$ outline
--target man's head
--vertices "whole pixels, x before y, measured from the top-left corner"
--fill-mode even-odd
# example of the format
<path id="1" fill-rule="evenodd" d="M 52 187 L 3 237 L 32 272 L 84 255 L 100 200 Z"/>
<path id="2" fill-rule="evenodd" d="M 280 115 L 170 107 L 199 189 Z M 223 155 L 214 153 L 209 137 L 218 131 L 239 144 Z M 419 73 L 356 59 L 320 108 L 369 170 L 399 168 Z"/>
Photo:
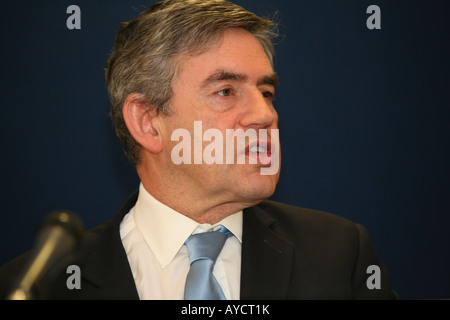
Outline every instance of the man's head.
<path id="1" fill-rule="evenodd" d="M 268 165 L 261 161 L 263 152 L 254 145 L 267 142 L 270 151 L 270 143 L 277 144 L 270 134 L 278 129 L 278 116 L 272 104 L 277 78 L 273 69 L 272 22 L 261 18 L 229 2 L 216 0 L 202 1 L 180 1 L 171 0 L 154 5 L 135 20 L 123 24 L 117 35 L 115 47 L 110 59 L 107 71 L 107 82 L 112 104 L 112 115 L 119 136 L 131 161 L 135 164 L 144 187 L 166 205 L 199 221 L 215 221 L 219 218 L 259 202 L 272 194 L 278 181 L 279 173 L 267 176 L 261 174 L 261 168 Z M 248 139 L 243 150 L 233 150 L 231 157 L 234 162 L 221 164 L 195 163 L 194 158 L 206 154 L 229 154 L 226 143 L 237 138 L 233 133 L 266 130 L 267 138 L 256 137 Z M 179 143 L 173 134 L 181 129 L 189 135 L 182 143 L 189 147 L 180 152 L 190 161 L 180 164 L 174 162 L 173 153 Z M 212 152 L 206 140 L 220 142 Z M 203 137 L 205 130 L 217 134 L 213 137 Z M 247 160 L 246 164 L 235 164 L 239 157 Z M 195 123 L 201 123 L 200 136 L 195 128 Z"/>
<path id="2" fill-rule="evenodd" d="M 126 98 L 132 93 L 141 93 L 140 99 L 151 107 L 167 115 L 171 113 L 169 101 L 172 95 L 172 84 L 182 63 L 180 57 L 188 55 L 197 55 L 208 50 L 220 40 L 225 30 L 232 28 L 242 28 L 253 34 L 261 44 L 270 61 L 273 61 L 273 51 L 272 39 L 275 35 L 273 22 L 259 17 L 239 6 L 227 1 L 219 0 L 169 0 L 156 3 L 141 13 L 139 17 L 129 22 L 124 22 L 118 31 L 116 37 L 115 45 L 109 60 L 106 72 L 106 80 L 111 103 L 111 116 L 126 153 L 132 163 L 136 165 L 140 162 L 140 146 L 130 134 L 122 116 L 122 109 Z"/>

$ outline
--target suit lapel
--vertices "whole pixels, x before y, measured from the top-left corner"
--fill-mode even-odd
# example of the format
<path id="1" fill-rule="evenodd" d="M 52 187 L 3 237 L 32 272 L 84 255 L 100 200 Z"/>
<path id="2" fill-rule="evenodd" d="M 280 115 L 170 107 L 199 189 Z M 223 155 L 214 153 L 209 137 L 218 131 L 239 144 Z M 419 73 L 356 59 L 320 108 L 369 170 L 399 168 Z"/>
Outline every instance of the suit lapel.
<path id="1" fill-rule="evenodd" d="M 95 239 L 91 244 L 91 251 L 87 258 L 81 267 L 81 273 L 83 282 L 82 287 L 85 286 L 91 288 L 91 290 L 79 290 L 81 294 L 89 294 L 84 299 L 102 299 L 106 297 L 109 299 L 139 299 L 132 273 L 128 261 L 127 256 L 122 244 L 120 237 L 120 223 L 125 215 L 136 202 L 137 196 L 135 192 L 126 202 L 114 217 L 108 224 L 100 227 L 94 234 L 101 234 L 101 236 L 93 237 Z"/>
<path id="2" fill-rule="evenodd" d="M 243 221 L 242 265 L 241 274 L 241 300 L 254 299 L 287 299 L 292 269 L 293 257 L 293 246 L 291 242 L 276 231 L 276 221 L 263 210 L 258 205 L 244 210 Z"/>

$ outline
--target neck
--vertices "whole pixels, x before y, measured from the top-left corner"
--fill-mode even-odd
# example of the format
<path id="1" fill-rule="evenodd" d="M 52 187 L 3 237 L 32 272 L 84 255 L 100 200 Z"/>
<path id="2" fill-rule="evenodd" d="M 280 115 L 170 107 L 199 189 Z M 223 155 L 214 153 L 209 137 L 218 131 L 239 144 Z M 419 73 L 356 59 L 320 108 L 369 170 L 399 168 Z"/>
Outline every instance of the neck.
<path id="1" fill-rule="evenodd" d="M 258 203 L 258 202 L 251 203 L 219 201 L 213 201 L 212 196 L 194 196 L 186 190 L 183 191 L 178 189 L 174 192 L 164 189 L 159 185 L 155 188 L 155 184 L 142 181 L 143 187 L 156 199 L 165 205 L 178 212 L 201 224 L 206 223 L 213 225 L 219 222 L 225 218 L 233 214 Z"/>
<path id="2" fill-rule="evenodd" d="M 191 183 L 185 183 L 186 179 L 178 173 L 174 173 L 173 170 L 169 170 L 159 163 L 157 158 L 150 161 L 145 161 L 146 165 L 138 165 L 136 169 L 145 190 L 161 203 L 199 223 L 205 223 L 214 224 L 233 214 L 258 203 L 265 199 L 256 200 L 240 199 L 236 194 L 220 191 L 213 191 L 201 183 L 189 180 Z"/>

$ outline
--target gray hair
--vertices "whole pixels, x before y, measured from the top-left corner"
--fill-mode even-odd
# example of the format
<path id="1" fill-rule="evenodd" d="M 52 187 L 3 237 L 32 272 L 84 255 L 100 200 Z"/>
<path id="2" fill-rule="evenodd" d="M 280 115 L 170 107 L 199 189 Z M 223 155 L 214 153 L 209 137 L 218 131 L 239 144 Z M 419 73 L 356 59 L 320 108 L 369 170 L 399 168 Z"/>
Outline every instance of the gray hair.
<path id="1" fill-rule="evenodd" d="M 186 54 L 195 55 L 205 52 L 218 42 L 226 29 L 231 28 L 242 28 L 253 34 L 259 40 L 272 65 L 274 50 L 272 40 L 276 35 L 276 24 L 271 20 L 262 18 L 233 3 L 223 0 L 169 0 L 156 3 L 142 13 L 134 20 L 122 23 L 116 35 L 115 44 L 106 69 L 106 82 L 111 104 L 110 114 L 115 126 L 117 134 L 130 161 L 135 165 L 139 164 L 141 147 L 130 134 L 123 118 L 122 107 L 129 94 L 136 93 L 142 98 L 138 101 L 166 115 L 170 114 L 169 104 L 172 94 L 172 85 L 180 65 L 180 57 Z"/>

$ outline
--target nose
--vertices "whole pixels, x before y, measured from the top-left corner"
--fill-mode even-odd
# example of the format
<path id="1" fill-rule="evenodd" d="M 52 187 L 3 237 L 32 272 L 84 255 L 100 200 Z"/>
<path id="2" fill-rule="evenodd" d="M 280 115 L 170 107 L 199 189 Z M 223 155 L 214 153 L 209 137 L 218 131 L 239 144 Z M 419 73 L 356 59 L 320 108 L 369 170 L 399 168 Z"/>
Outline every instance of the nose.
<path id="1" fill-rule="evenodd" d="M 264 97 L 260 90 L 255 89 L 245 95 L 245 99 L 243 99 L 241 107 L 243 111 L 239 119 L 239 123 L 241 127 L 248 128 L 255 128 L 253 129 L 267 128 L 277 124 L 278 119 L 278 115 L 273 106 L 272 101 Z"/>

